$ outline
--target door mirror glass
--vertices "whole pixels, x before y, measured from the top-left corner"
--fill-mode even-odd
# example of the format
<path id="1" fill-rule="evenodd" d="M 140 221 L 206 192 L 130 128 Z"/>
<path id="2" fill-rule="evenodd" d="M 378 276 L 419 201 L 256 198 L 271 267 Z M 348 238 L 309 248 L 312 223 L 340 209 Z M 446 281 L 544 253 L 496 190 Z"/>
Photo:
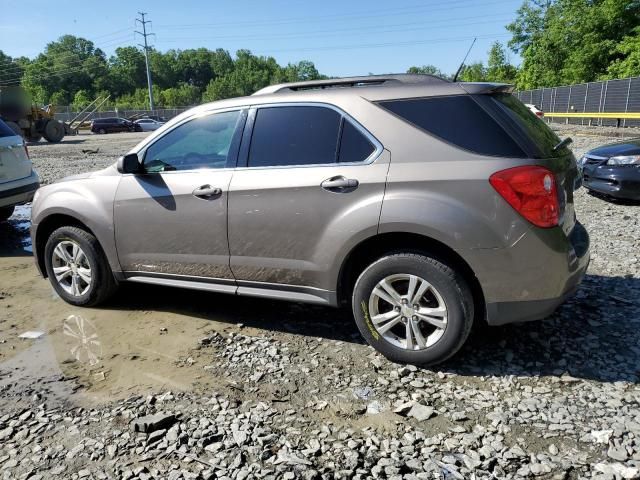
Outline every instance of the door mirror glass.
<path id="1" fill-rule="evenodd" d="M 117 164 L 117 168 L 120 173 L 127 174 L 131 174 L 142 173 L 143 170 L 138 157 L 137 153 L 132 153 L 126 155 L 119 158 Z"/>

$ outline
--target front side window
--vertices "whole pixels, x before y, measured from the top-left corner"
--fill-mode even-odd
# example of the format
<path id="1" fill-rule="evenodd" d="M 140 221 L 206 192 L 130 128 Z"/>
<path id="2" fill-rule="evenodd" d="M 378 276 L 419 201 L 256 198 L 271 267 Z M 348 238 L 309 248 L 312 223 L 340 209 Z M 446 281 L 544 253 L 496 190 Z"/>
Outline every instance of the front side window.
<path id="1" fill-rule="evenodd" d="M 175 128 L 160 138 L 148 148 L 145 155 L 144 164 L 147 171 L 155 172 L 209 168 L 222 168 L 226 167 L 229 154 L 241 117 L 241 110 L 208 115 L 191 120 Z"/>

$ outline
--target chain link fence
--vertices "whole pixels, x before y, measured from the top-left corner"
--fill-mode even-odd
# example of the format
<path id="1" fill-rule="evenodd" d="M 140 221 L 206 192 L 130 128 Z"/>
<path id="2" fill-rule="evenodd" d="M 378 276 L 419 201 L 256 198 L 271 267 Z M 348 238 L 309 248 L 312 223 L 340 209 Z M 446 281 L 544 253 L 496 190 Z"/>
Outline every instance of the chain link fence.
<path id="1" fill-rule="evenodd" d="M 157 116 L 166 118 L 168 120 L 182 113 L 192 107 L 187 106 L 168 109 L 142 110 L 120 110 L 98 111 L 91 113 L 86 121 L 89 122 L 94 119 L 101 118 L 118 117 L 132 119 L 141 118 L 147 116 Z M 55 118 L 61 121 L 68 122 L 78 115 L 79 111 L 74 111 L 74 108 L 69 106 L 58 106 L 56 109 Z"/>
<path id="2" fill-rule="evenodd" d="M 640 77 L 610 80 L 565 86 L 519 91 L 514 94 L 524 103 L 533 104 L 546 113 L 625 113 L 640 112 Z M 616 126 L 618 122 L 614 119 L 555 118 L 547 118 L 548 121 L 573 124 L 588 125 Z M 640 120 L 632 119 L 623 119 L 621 126 L 640 126 Z"/>

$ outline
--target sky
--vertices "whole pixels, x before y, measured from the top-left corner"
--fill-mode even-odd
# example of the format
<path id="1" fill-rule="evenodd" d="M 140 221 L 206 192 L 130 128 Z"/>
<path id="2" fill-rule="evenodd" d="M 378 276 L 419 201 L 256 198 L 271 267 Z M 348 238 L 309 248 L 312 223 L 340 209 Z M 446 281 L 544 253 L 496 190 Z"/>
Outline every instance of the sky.
<path id="1" fill-rule="evenodd" d="M 320 72 L 330 76 L 342 76 L 405 72 L 409 66 L 431 64 L 446 73 L 455 72 L 475 36 L 479 37 L 467 61 L 486 61 L 488 48 L 496 40 L 506 43 L 510 37 L 504 26 L 511 22 L 523 0 L 395 0 L 388 2 L 365 0 L 324 0 L 320 2 L 305 0 L 172 0 L 136 1 L 110 0 L 106 2 L 56 0 L 0 0 L 0 50 L 13 57 L 24 56 L 32 58 L 42 51 L 46 44 L 65 34 L 73 34 L 90 40 L 110 56 L 118 46 L 141 44 L 141 38 L 134 34 L 136 15 L 143 10 L 152 22 L 148 28 L 156 35 L 148 39 L 157 50 L 199 48 L 223 48 L 233 53 L 239 49 L 249 49 L 255 54 L 273 56 L 281 64 L 303 60 L 312 60 Z M 511 54 L 511 63 L 519 64 L 517 55 Z"/>

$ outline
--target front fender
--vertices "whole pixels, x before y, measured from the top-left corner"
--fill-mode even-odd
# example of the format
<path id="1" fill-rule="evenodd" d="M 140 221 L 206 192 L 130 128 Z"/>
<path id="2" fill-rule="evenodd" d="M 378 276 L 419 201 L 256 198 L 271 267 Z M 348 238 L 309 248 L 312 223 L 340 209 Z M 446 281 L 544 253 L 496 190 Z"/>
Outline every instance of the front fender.
<path id="1" fill-rule="evenodd" d="M 52 184 L 40 189 L 32 206 L 32 223 L 31 232 L 34 255 L 38 255 L 37 248 L 47 240 L 38 238 L 40 226 L 46 225 L 54 216 L 60 215 L 71 217 L 86 226 L 97 239 L 107 257 L 112 271 L 116 272 L 120 270 L 115 244 L 113 221 L 113 203 L 120 176 L 102 176 Z"/>

